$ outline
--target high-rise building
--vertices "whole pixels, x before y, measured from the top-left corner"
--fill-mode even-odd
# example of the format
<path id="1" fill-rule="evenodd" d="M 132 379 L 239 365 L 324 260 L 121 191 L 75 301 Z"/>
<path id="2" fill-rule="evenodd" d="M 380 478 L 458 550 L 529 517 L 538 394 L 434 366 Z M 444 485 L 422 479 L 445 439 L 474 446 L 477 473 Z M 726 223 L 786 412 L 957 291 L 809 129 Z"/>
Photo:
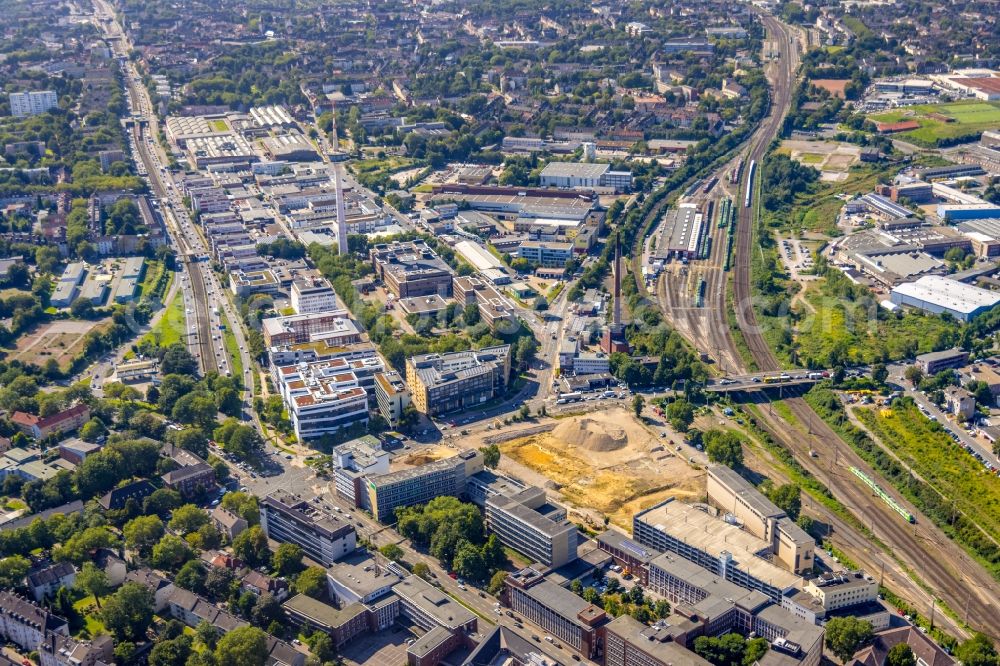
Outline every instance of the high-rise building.
<path id="1" fill-rule="evenodd" d="M 58 99 L 57 94 L 53 91 L 33 91 L 31 92 L 10 93 L 9 98 L 11 108 L 11 112 L 14 117 L 24 117 L 41 114 L 51 109 L 58 107 Z"/>
<path id="2" fill-rule="evenodd" d="M 260 524 L 268 538 L 275 541 L 293 543 L 301 547 L 307 556 L 324 566 L 330 566 L 339 559 L 353 552 L 356 547 L 356 530 L 347 519 L 323 511 L 289 492 L 278 490 L 265 497 L 260 503 Z"/>
<path id="3" fill-rule="evenodd" d="M 377 520 L 384 521 L 393 519 L 395 508 L 421 504 L 441 495 L 460 496 L 465 490 L 467 478 L 483 470 L 483 457 L 481 452 L 469 449 L 461 452 L 455 456 L 412 468 L 377 476 L 369 476 L 364 480 L 368 490 L 368 496 L 358 498 Z"/>

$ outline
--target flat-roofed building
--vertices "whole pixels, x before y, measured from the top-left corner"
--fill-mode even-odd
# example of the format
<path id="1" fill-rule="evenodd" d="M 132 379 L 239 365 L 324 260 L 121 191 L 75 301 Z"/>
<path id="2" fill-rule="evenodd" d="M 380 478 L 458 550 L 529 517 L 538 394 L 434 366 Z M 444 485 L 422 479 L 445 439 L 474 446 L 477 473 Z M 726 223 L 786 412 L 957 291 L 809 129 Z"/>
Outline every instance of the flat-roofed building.
<path id="1" fill-rule="evenodd" d="M 485 522 L 489 531 L 496 534 L 501 543 L 531 558 L 537 563 L 556 569 L 577 558 L 577 527 L 567 519 L 566 510 L 559 506 L 548 503 L 545 492 L 540 488 L 532 486 L 511 494 L 498 494 L 487 499 L 485 505 Z"/>
<path id="2" fill-rule="evenodd" d="M 604 610 L 586 601 L 569 590 L 546 580 L 542 574 L 533 568 L 527 568 L 507 576 L 501 599 L 505 605 L 526 618 L 572 649 L 588 659 L 599 658 L 603 651 L 603 628 L 608 619 Z"/>
<path id="3" fill-rule="evenodd" d="M 292 285 L 290 299 L 291 305 L 297 314 L 320 313 L 334 311 L 338 309 L 337 297 L 328 281 L 324 279 L 315 279 L 311 280 L 296 280 Z"/>
<path id="4" fill-rule="evenodd" d="M 801 588 L 802 578 L 764 559 L 772 555 L 772 544 L 721 520 L 711 517 L 706 512 L 672 499 L 633 516 L 633 537 L 639 544 L 679 555 L 727 580 L 747 589 L 759 591 L 777 602 L 787 592 Z"/>
<path id="5" fill-rule="evenodd" d="M 380 413 L 392 427 L 398 424 L 406 407 L 410 405 L 410 392 L 401 375 L 393 370 L 377 373 L 374 378 L 376 382 L 374 386 L 377 406 Z"/>
<path id="6" fill-rule="evenodd" d="M 661 620 L 652 626 L 645 625 L 626 614 L 617 618 L 606 626 L 605 666 L 710 666 L 710 663 L 685 646 L 689 627 L 698 626 L 679 617 L 673 617 Z"/>
<path id="7" fill-rule="evenodd" d="M 336 493 L 358 507 L 358 497 L 367 495 L 367 489 L 362 482 L 366 476 L 377 476 L 390 473 L 390 454 L 382 449 L 381 441 L 370 435 L 366 435 L 357 439 L 351 440 L 335 447 L 332 454 L 334 467 L 333 471 Z"/>
<path id="8" fill-rule="evenodd" d="M 451 268 L 423 241 L 396 242 L 376 245 L 370 250 L 370 256 L 376 275 L 383 283 L 388 291 L 398 298 L 436 294 L 442 296 L 451 296 L 452 274 Z"/>
<path id="9" fill-rule="evenodd" d="M 927 375 L 934 375 L 943 370 L 961 367 L 967 363 L 969 357 L 969 353 L 959 348 L 921 354 L 916 356 L 916 365 Z"/>
<path id="10" fill-rule="evenodd" d="M 368 393 L 360 384 L 357 376 L 349 371 L 330 373 L 317 366 L 330 363 L 324 361 L 320 364 L 302 364 L 281 369 L 292 370 L 291 374 L 283 375 L 279 390 L 284 401 L 297 438 L 305 440 L 336 432 L 351 425 L 368 422 Z"/>
<path id="11" fill-rule="evenodd" d="M 968 322 L 1000 303 L 1000 295 L 995 292 L 958 282 L 942 276 L 926 275 L 913 282 L 899 285 L 892 289 L 890 299 L 893 303 L 912 307 L 935 314 L 947 313 L 960 321 Z"/>
<path id="12" fill-rule="evenodd" d="M 574 249 L 574 244 L 569 242 L 528 240 L 521 243 L 517 250 L 517 256 L 537 265 L 548 267 L 561 267 L 565 265 L 566 261 L 573 257 Z"/>
<path id="13" fill-rule="evenodd" d="M 510 344 L 481 349 L 441 354 L 424 354 L 407 359 L 406 366 L 407 377 L 406 382 L 410 389 L 413 403 L 417 410 L 428 415 L 435 415 L 476 406 L 501 394 L 505 390 L 510 373 Z"/>
<path id="14" fill-rule="evenodd" d="M 262 330 L 266 346 L 280 346 L 324 340 L 335 345 L 355 344 L 361 342 L 361 332 L 346 310 L 334 310 L 325 312 L 300 314 L 263 319 Z"/>
<path id="15" fill-rule="evenodd" d="M 776 557 L 790 570 L 796 573 L 810 573 L 814 564 L 815 540 L 788 518 L 787 514 L 768 499 L 735 471 L 725 465 L 713 465 L 708 468 L 707 483 L 707 494 L 710 502 L 736 517 L 750 533 L 772 544 Z"/>
<path id="16" fill-rule="evenodd" d="M 383 522 L 392 519 L 396 508 L 421 504 L 441 495 L 460 496 L 465 491 L 466 479 L 483 470 L 483 456 L 479 451 L 468 449 L 454 456 L 411 468 L 376 476 L 370 475 L 366 477 L 367 497 L 359 498 L 365 501 L 363 508 L 369 509 L 374 517 Z"/>
<path id="17" fill-rule="evenodd" d="M 368 632 L 370 628 L 367 609 L 361 604 L 351 604 L 339 609 L 308 596 L 299 594 L 284 602 L 281 607 L 290 621 L 295 625 L 308 627 L 314 631 L 322 631 L 330 635 L 335 647 L 339 648 L 357 636 Z"/>
<path id="18" fill-rule="evenodd" d="M 660 235 L 653 253 L 654 258 L 668 261 L 675 258 L 685 260 L 695 257 L 699 250 L 704 229 L 702 215 L 695 204 L 683 203 L 675 209 L 666 210 L 660 223 Z"/>
<path id="19" fill-rule="evenodd" d="M 270 494 L 260 502 L 260 524 L 266 535 L 275 541 L 297 544 L 307 556 L 324 566 L 328 566 L 356 550 L 356 530 L 349 520 L 326 512 L 287 491 L 278 490 Z"/>
<path id="20" fill-rule="evenodd" d="M 638 579 L 642 585 L 648 585 L 649 563 L 663 553 L 651 547 L 641 545 L 624 534 L 614 529 L 610 529 L 597 536 L 597 544 L 600 549 L 613 557 L 616 563 Z"/>

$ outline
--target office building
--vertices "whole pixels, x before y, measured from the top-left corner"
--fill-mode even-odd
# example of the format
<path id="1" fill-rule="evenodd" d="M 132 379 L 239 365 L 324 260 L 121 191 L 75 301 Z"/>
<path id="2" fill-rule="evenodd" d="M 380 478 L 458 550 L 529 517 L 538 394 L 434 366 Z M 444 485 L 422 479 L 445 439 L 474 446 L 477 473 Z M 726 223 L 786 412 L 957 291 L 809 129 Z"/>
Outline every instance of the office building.
<path id="1" fill-rule="evenodd" d="M 334 310 L 325 312 L 300 314 L 263 319 L 262 330 L 266 347 L 279 347 L 310 342 L 325 341 L 332 345 L 349 345 L 361 342 L 361 332 L 346 310 Z"/>
<path id="2" fill-rule="evenodd" d="M 569 666 L 564 656 L 558 654 L 559 650 L 553 646 L 531 640 L 528 635 L 515 628 L 501 624 L 494 627 L 468 656 L 461 666 Z"/>
<path id="3" fill-rule="evenodd" d="M 547 567 L 557 568 L 577 558 L 577 527 L 567 519 L 566 510 L 562 507 L 548 503 L 544 490 L 537 487 L 530 487 L 511 494 L 499 494 L 488 498 L 485 503 L 485 522 L 488 530 L 496 535 L 503 544 Z"/>
<path id="4" fill-rule="evenodd" d="M 476 350 L 438 354 L 426 354 L 413 357 L 406 361 L 406 382 L 410 389 L 412 402 L 418 411 L 432 416 L 456 410 L 474 407 L 502 394 L 506 388 L 510 372 L 510 344 Z"/>
<path id="5" fill-rule="evenodd" d="M 358 376 L 347 368 L 333 367 L 334 361 L 303 364 L 278 369 L 279 384 L 278 389 L 285 404 L 297 438 L 304 440 L 318 437 L 358 423 L 368 423 L 368 393 L 360 384 Z"/>
<path id="6" fill-rule="evenodd" d="M 614 529 L 610 529 L 597 536 L 597 544 L 600 549 L 612 556 L 616 564 L 622 567 L 624 571 L 632 575 L 644 586 L 648 584 L 648 576 L 649 564 L 657 557 L 662 554 L 659 550 L 646 546 L 641 545 L 624 534 Z"/>
<path id="7" fill-rule="evenodd" d="M 360 496 L 366 496 L 367 492 L 364 482 L 366 476 L 377 476 L 390 473 L 390 454 L 382 449 L 381 441 L 370 435 L 366 435 L 360 438 L 346 442 L 335 447 L 332 456 L 336 493 L 358 507 Z"/>
<path id="8" fill-rule="evenodd" d="M 507 576 L 501 599 L 504 604 L 538 626 L 559 641 L 588 659 L 600 660 L 603 650 L 603 628 L 608 619 L 604 610 L 586 601 L 569 590 L 547 580 L 534 568 L 527 568 Z"/>
<path id="9" fill-rule="evenodd" d="M 624 171 L 612 171 L 609 164 L 566 162 L 558 162 L 554 161 L 548 163 L 540 173 L 540 184 L 544 187 L 573 188 L 610 188 L 617 192 L 625 191 L 631 188 L 632 182 L 632 176 L 630 172 Z"/>
<path id="10" fill-rule="evenodd" d="M 275 541 L 293 543 L 301 547 L 307 556 L 324 566 L 329 566 L 341 558 L 353 552 L 356 547 L 356 530 L 347 519 L 322 511 L 289 492 L 278 490 L 270 494 L 260 502 L 260 524 L 267 536 Z"/>
<path id="11" fill-rule="evenodd" d="M 292 283 L 290 304 L 297 314 L 307 314 L 333 311 L 338 309 L 337 297 L 330 285 L 324 278 L 309 281 L 299 280 Z"/>
<path id="12" fill-rule="evenodd" d="M 9 93 L 9 99 L 12 116 L 20 118 L 40 114 L 54 108 L 58 108 L 58 99 L 57 94 L 53 91 L 33 91 L 31 92 Z"/>
<path id="13" fill-rule="evenodd" d="M 688 626 L 697 626 L 682 619 L 673 617 L 650 626 L 643 624 L 626 614 L 619 617 L 606 626 L 606 641 L 605 666 L 710 666 L 710 662 L 699 656 L 686 646 Z"/>
<path id="14" fill-rule="evenodd" d="M 570 242 L 525 240 L 519 245 L 517 251 L 518 257 L 543 267 L 563 267 L 568 259 L 572 258 L 574 251 L 574 244 Z"/>
<path id="15" fill-rule="evenodd" d="M 451 295 L 452 281 L 452 270 L 424 241 L 413 241 L 405 242 L 397 241 L 390 244 L 379 244 L 370 249 L 370 256 L 377 278 L 381 280 L 387 290 L 397 298 L 432 295 L 447 296 Z"/>
<path id="16" fill-rule="evenodd" d="M 363 605 L 355 603 L 339 609 L 300 593 L 282 604 L 282 608 L 293 625 L 307 627 L 312 631 L 321 631 L 330 635 L 335 648 L 340 648 L 356 636 L 366 633 L 370 630 L 368 612 Z"/>
<path id="17" fill-rule="evenodd" d="M 800 588 L 802 581 L 800 577 L 772 563 L 769 559 L 773 554 L 772 543 L 756 537 L 736 526 L 710 516 L 705 512 L 672 499 L 633 516 L 633 538 L 641 545 L 665 552 L 675 553 L 727 580 L 747 589 L 759 591 L 776 602 L 786 593 Z"/>
<path id="18" fill-rule="evenodd" d="M 943 370 L 962 367 L 968 363 L 969 353 L 959 348 L 953 348 L 953 349 L 921 354 L 916 356 L 916 366 L 922 370 L 924 374 L 929 376 L 934 375 Z"/>
<path id="19" fill-rule="evenodd" d="M 367 496 L 359 497 L 363 508 L 368 509 L 381 522 L 393 521 L 395 508 L 425 503 L 436 497 L 444 495 L 459 496 L 464 492 L 467 478 L 483 470 L 483 456 L 479 451 L 465 450 L 452 457 L 383 475 L 366 477 Z"/>
<path id="20" fill-rule="evenodd" d="M 401 375 L 393 370 L 377 373 L 374 378 L 375 382 L 374 386 L 377 406 L 380 414 L 392 426 L 396 426 L 401 418 L 404 410 L 410 403 L 410 393 Z"/>
<path id="21" fill-rule="evenodd" d="M 707 494 L 710 502 L 736 518 L 750 533 L 770 543 L 777 560 L 794 573 L 809 573 L 813 569 L 815 540 L 791 520 L 786 514 L 735 471 L 724 465 L 709 466 L 707 481 Z"/>

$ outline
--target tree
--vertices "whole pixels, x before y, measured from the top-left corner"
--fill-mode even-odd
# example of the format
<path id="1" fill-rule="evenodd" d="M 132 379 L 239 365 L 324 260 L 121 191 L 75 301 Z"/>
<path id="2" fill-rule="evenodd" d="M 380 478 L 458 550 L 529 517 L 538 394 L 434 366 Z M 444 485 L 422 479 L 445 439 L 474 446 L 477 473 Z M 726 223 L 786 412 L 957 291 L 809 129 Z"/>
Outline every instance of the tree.
<path id="1" fill-rule="evenodd" d="M 404 551 L 397 544 L 389 543 L 379 549 L 380 553 L 389 560 L 397 562 L 403 559 L 404 555 Z"/>
<path id="2" fill-rule="evenodd" d="M 153 647 L 150 653 L 148 661 L 149 666 L 185 666 L 187 660 L 191 653 L 192 639 L 188 636 L 182 635 L 169 640 L 162 640 Z"/>
<path id="3" fill-rule="evenodd" d="M 148 557 L 153 547 L 164 535 L 164 526 L 162 520 L 155 516 L 141 516 L 126 523 L 122 530 L 127 546 L 138 551 L 142 557 Z"/>
<path id="4" fill-rule="evenodd" d="M 243 626 L 227 633 L 219 640 L 215 650 L 215 655 L 219 666 L 264 666 L 268 654 L 266 633 L 259 628 L 248 626 Z"/>
<path id="5" fill-rule="evenodd" d="M 259 514 L 258 501 L 256 497 L 242 492 L 229 492 L 223 496 L 221 503 L 222 507 L 243 518 L 247 521 L 250 526 L 259 524 Z"/>
<path id="6" fill-rule="evenodd" d="M 312 566 L 307 568 L 300 573 L 294 584 L 295 590 L 297 593 L 306 595 L 315 598 L 321 597 L 326 588 L 326 571 L 321 567 Z"/>
<path id="7" fill-rule="evenodd" d="M 267 544 L 267 537 L 258 524 L 240 533 L 234 540 L 232 546 L 234 554 L 245 562 L 248 566 L 255 567 L 267 563 L 270 554 Z"/>
<path id="8" fill-rule="evenodd" d="M 889 650 L 885 661 L 886 666 L 915 666 L 916 662 L 912 649 L 907 643 L 898 643 Z M 967 663 L 963 659 L 963 663 Z"/>
<path id="9" fill-rule="evenodd" d="M 198 365 L 196 359 L 192 356 L 183 343 L 175 343 L 166 348 L 160 361 L 160 370 L 164 376 L 173 374 L 185 376 L 193 376 L 197 371 Z"/>
<path id="10" fill-rule="evenodd" d="M 496 571 L 490 579 L 487 589 L 488 593 L 495 596 L 499 594 L 503 589 L 508 573 L 505 571 Z"/>
<path id="11" fill-rule="evenodd" d="M 282 619 L 284 616 L 281 604 L 271 593 L 264 593 L 259 596 L 256 601 L 249 617 L 255 626 L 268 626 L 272 622 Z"/>
<path id="12" fill-rule="evenodd" d="M 888 370 L 885 364 L 880 363 L 873 366 L 871 372 L 873 381 L 879 384 L 884 384 L 889 375 Z"/>
<path id="13" fill-rule="evenodd" d="M 196 639 L 210 650 L 215 649 L 221 632 L 219 628 L 205 620 L 201 620 L 195 628 L 195 635 Z"/>
<path id="14" fill-rule="evenodd" d="M 204 567 L 198 559 L 193 559 L 186 562 L 180 569 L 175 577 L 175 584 L 187 590 L 200 594 L 204 591 L 206 577 L 206 573 Z"/>
<path id="15" fill-rule="evenodd" d="M 205 578 L 204 585 L 205 592 L 214 599 L 221 600 L 228 597 L 232 588 L 234 580 L 234 575 L 229 569 L 222 567 L 210 567 L 208 572 Z"/>
<path id="16" fill-rule="evenodd" d="M 181 505 L 182 499 L 180 495 L 177 491 L 166 488 L 162 488 L 156 490 L 143 500 L 143 512 L 148 515 L 163 516 L 168 514 Z"/>
<path id="17" fill-rule="evenodd" d="M 686 432 L 694 419 L 694 412 L 693 407 L 687 400 L 679 399 L 670 403 L 666 409 L 666 416 L 673 428 L 681 432 Z"/>
<path id="18" fill-rule="evenodd" d="M 100 598 L 108 594 L 111 590 L 110 582 L 105 571 L 97 566 L 92 562 L 85 562 L 75 578 L 75 584 L 77 588 L 94 597 L 95 604 L 99 610 L 101 607 Z"/>
<path id="19" fill-rule="evenodd" d="M 743 461 L 742 445 L 739 437 L 735 432 L 711 429 L 705 432 L 703 438 L 706 453 L 712 462 L 720 463 L 735 469 L 742 467 Z"/>
<path id="20" fill-rule="evenodd" d="M 182 534 L 186 534 L 197 531 L 201 526 L 209 524 L 209 518 L 207 513 L 202 509 L 193 504 L 186 504 L 174 510 L 172 517 L 168 524 L 171 530 Z"/>
<path id="21" fill-rule="evenodd" d="M 308 638 L 307 643 L 311 652 L 315 655 L 317 659 L 324 663 L 332 661 L 336 656 L 335 648 L 329 634 L 321 631 L 316 631 Z"/>
<path id="22" fill-rule="evenodd" d="M 452 569 L 461 576 L 474 581 L 481 581 L 485 579 L 488 571 L 479 548 L 467 541 L 463 541 L 459 546 L 456 551 L 452 565 Z"/>
<path id="23" fill-rule="evenodd" d="M 483 455 L 484 461 L 484 466 L 491 469 L 496 469 L 500 460 L 500 448 L 495 444 L 491 444 L 479 449 Z"/>
<path id="24" fill-rule="evenodd" d="M 977 632 L 969 639 L 960 644 L 955 650 L 955 657 L 962 662 L 963 666 L 995 666 L 999 663 L 997 652 L 990 639 L 984 634 Z"/>
<path id="25" fill-rule="evenodd" d="M 795 521 L 798 519 L 801 509 L 801 490 L 799 486 L 795 484 L 785 484 L 774 489 L 768 496 L 779 508 L 785 511 L 789 518 Z"/>
<path id="26" fill-rule="evenodd" d="M 915 366 L 908 366 L 904 372 L 904 378 L 911 383 L 911 385 L 915 387 L 920 384 L 924 376 L 922 371 L 919 367 Z"/>
<path id="27" fill-rule="evenodd" d="M 157 568 L 173 571 L 177 570 L 185 563 L 193 557 L 192 551 L 184 540 L 174 534 L 166 534 L 153 548 L 150 560 L 152 565 Z"/>
<path id="28" fill-rule="evenodd" d="M 21 586 L 31 567 L 31 561 L 20 555 L 14 555 L 0 560 L 0 587 L 12 588 Z"/>
<path id="29" fill-rule="evenodd" d="M 632 408 L 637 418 L 641 418 L 641 415 L 645 405 L 645 400 L 642 395 L 637 394 L 633 397 L 632 404 Z"/>
<path id="30" fill-rule="evenodd" d="M 273 569 L 278 575 L 285 576 L 290 576 L 298 572 L 302 569 L 302 563 L 303 551 L 298 545 L 286 542 L 279 545 L 274 554 L 272 560 L 272 565 Z"/>
<path id="31" fill-rule="evenodd" d="M 826 625 L 826 646 L 843 663 L 847 663 L 858 649 L 872 637 L 872 623 L 851 616 L 831 618 Z"/>
<path id="32" fill-rule="evenodd" d="M 108 597 L 100 614 L 105 626 L 114 636 L 119 641 L 142 641 L 153 618 L 153 595 L 145 586 L 132 582 L 126 582 L 116 593 Z"/>
<path id="33" fill-rule="evenodd" d="M 106 433 L 106 429 L 102 421 L 96 417 L 91 419 L 80 428 L 79 435 L 82 440 L 93 443 Z"/>
<path id="34" fill-rule="evenodd" d="M 185 428 L 184 430 L 176 431 L 172 438 L 174 444 L 203 458 L 207 458 L 208 454 L 208 439 L 200 429 L 196 428 Z"/>

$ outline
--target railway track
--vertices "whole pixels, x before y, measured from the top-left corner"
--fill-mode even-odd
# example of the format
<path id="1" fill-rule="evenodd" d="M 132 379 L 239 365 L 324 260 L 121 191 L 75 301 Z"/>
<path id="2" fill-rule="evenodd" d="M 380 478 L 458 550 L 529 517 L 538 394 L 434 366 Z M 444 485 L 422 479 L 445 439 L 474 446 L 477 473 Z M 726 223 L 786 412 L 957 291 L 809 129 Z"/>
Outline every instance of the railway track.
<path id="1" fill-rule="evenodd" d="M 995 580 L 927 518 L 908 505 L 917 518 L 917 525 L 907 524 L 893 511 L 875 498 L 848 470 L 853 465 L 881 483 L 881 478 L 799 397 L 784 401 L 800 424 L 809 424 L 807 436 L 777 416 L 761 410 L 768 429 L 776 439 L 793 452 L 797 460 L 818 479 L 880 539 L 890 545 L 896 557 L 919 575 L 921 580 L 973 627 L 995 638 L 1000 638 L 1000 598 Z M 734 293 L 737 322 L 754 362 L 761 371 L 780 370 L 781 366 L 760 329 L 752 303 L 751 254 L 754 250 L 754 225 L 759 204 L 757 193 L 751 190 L 751 205 L 739 208 L 734 268 Z M 777 77 L 771 115 L 765 121 L 752 143 L 747 158 L 760 164 L 773 138 L 777 136 L 789 105 L 793 71 L 789 40 L 781 39 L 781 71 Z M 762 20 L 772 34 L 785 35 L 784 31 L 774 18 L 765 16 Z M 812 451 L 819 452 L 820 458 L 811 457 Z M 923 608 L 922 613 L 930 614 L 933 609 Z"/>

